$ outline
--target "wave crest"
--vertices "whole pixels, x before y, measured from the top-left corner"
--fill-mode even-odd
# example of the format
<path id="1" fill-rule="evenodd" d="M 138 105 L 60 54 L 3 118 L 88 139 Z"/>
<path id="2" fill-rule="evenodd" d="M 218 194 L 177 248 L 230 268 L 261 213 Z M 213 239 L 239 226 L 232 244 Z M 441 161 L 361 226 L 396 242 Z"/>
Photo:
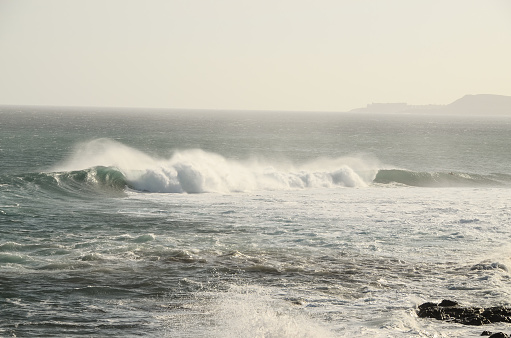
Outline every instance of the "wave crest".
<path id="1" fill-rule="evenodd" d="M 298 166 L 287 163 L 270 163 L 257 159 L 249 159 L 244 161 L 229 159 L 217 154 L 197 149 L 177 151 L 168 159 L 156 158 L 117 142 L 107 139 L 97 139 L 79 146 L 69 159 L 54 169 L 60 171 L 82 170 L 90 167 L 105 168 L 115 168 L 122 174 L 122 178 L 130 188 L 140 191 L 170 193 L 190 193 L 219 192 L 223 193 L 258 190 L 274 190 L 340 186 L 349 187 L 362 187 L 371 183 L 379 168 L 376 160 L 365 158 L 350 158 L 320 159 Z"/>
<path id="2" fill-rule="evenodd" d="M 198 159 L 192 162 L 177 162 L 171 161 L 157 168 L 149 168 L 139 173 L 132 171 L 126 174 L 129 186 L 137 190 L 153 192 L 190 193 L 215 192 L 236 192 L 256 190 L 274 190 L 340 186 L 353 187 L 367 186 L 367 183 L 354 170 L 347 166 L 333 171 L 318 171 L 312 172 L 305 170 L 289 171 L 270 166 L 264 168 L 255 166 L 244 166 L 239 163 L 229 161 L 223 158 L 211 166 L 207 157 L 218 155 L 202 152 L 201 156 L 206 158 L 202 160 Z"/>

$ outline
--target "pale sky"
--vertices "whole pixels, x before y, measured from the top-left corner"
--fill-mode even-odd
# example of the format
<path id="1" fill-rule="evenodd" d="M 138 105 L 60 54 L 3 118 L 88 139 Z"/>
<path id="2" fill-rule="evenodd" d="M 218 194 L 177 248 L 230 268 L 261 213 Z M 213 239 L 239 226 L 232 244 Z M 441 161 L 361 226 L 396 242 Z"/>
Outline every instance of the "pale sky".
<path id="1" fill-rule="evenodd" d="M 151 107 L 169 108 L 334 111 L 345 111 L 374 102 L 406 102 L 410 104 L 447 104 L 467 94 L 490 94 L 511 95 L 511 1 L 507 0 L 240 0 L 44 0 L 0 0 L 0 104 L 80 106 Z"/>

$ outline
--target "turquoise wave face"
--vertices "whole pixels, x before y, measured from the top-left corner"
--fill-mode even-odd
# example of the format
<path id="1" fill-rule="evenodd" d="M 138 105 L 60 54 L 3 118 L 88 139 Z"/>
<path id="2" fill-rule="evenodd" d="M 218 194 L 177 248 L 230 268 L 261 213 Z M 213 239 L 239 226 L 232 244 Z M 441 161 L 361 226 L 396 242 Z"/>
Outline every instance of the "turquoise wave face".
<path id="1" fill-rule="evenodd" d="M 103 194 L 111 194 L 115 195 L 122 194 L 127 186 L 126 178 L 117 168 L 97 166 L 92 168 L 81 170 L 65 172 L 35 173 L 31 173 L 16 175 L 5 175 L 0 177 L 0 185 L 4 193 L 19 191 L 24 191 L 26 195 L 35 194 L 45 194 L 50 193 L 68 196 L 81 196 Z"/>
<path id="2" fill-rule="evenodd" d="M 115 168 L 111 167 L 98 166 L 93 168 L 65 173 L 60 174 L 60 179 L 67 183 L 68 182 L 75 182 L 82 185 L 86 185 L 92 187 L 97 187 L 109 190 L 122 190 L 126 188 L 127 184 L 126 178 L 122 172 Z"/>

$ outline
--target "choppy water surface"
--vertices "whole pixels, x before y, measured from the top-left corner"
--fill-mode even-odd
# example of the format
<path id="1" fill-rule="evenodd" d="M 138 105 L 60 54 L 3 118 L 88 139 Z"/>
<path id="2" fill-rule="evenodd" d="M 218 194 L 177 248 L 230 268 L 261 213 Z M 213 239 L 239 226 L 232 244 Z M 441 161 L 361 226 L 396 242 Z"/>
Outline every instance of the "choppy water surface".
<path id="1" fill-rule="evenodd" d="M 2 108 L 0 120 L 0 336 L 95 336 L 284 337 L 393 336 L 457 337 L 478 336 L 483 330 L 511 332 L 509 324 L 491 325 L 483 329 L 416 318 L 417 304 L 449 298 L 467 305 L 485 306 L 510 304 L 510 257 L 511 185 L 510 118 L 327 114 L 123 111 Z"/>

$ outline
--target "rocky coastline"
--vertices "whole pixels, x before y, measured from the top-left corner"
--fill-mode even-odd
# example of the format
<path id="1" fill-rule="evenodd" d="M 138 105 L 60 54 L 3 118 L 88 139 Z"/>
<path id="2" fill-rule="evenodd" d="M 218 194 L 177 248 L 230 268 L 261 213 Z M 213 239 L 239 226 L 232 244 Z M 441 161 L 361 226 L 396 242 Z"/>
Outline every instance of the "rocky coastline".
<path id="1" fill-rule="evenodd" d="M 417 314 L 421 318 L 431 318 L 458 323 L 466 325 L 474 325 L 478 326 L 488 324 L 502 322 L 511 323 L 511 308 L 503 306 L 487 307 L 487 308 L 467 306 L 469 307 L 461 306 L 456 302 L 451 300 L 443 300 L 439 303 L 426 302 L 418 306 Z M 493 338 L 504 337 L 511 337 L 507 334 L 502 332 L 494 333 L 489 331 L 485 331 L 480 335 L 485 336 L 489 336 Z"/>

